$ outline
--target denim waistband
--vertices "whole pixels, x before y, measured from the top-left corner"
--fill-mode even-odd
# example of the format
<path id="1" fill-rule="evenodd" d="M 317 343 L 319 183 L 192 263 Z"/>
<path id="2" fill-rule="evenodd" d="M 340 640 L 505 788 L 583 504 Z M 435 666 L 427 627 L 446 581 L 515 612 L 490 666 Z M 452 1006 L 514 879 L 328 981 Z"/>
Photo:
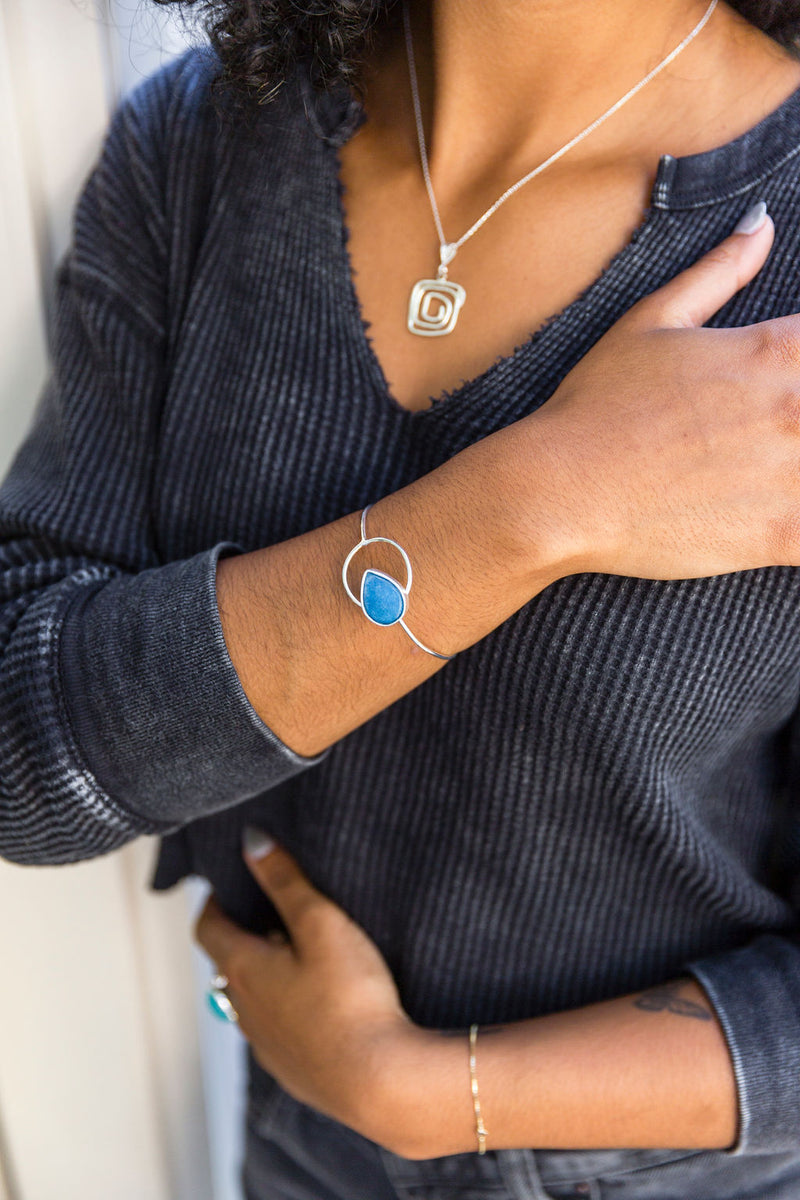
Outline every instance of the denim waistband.
<path id="1" fill-rule="evenodd" d="M 248 1122 L 250 1136 L 247 1168 L 251 1180 L 260 1177 L 260 1187 L 252 1183 L 247 1197 L 259 1200 L 283 1195 L 284 1172 L 295 1190 L 289 1192 L 316 1200 L 320 1194 L 340 1200 L 545 1200 L 705 1200 L 797 1200 L 800 1195 L 800 1154 L 760 1155 L 681 1149 L 549 1150 L 520 1149 L 458 1154 L 425 1160 L 410 1160 L 383 1149 L 348 1128 L 291 1098 L 270 1078 L 250 1064 Z M 316 1183 L 299 1193 L 294 1175 Z"/>

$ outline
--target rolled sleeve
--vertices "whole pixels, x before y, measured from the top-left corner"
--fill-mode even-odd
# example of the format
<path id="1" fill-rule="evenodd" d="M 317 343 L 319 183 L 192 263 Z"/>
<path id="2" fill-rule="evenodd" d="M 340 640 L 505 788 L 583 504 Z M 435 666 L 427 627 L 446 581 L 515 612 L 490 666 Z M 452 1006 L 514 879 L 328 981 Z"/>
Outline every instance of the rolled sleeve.
<path id="1" fill-rule="evenodd" d="M 705 990 L 719 1018 L 731 1056 L 739 1097 L 739 1132 L 732 1154 L 761 1154 L 797 1151 L 800 1146 L 800 948 L 789 939 L 768 933 L 744 947 L 689 963 L 687 968 Z"/>
<path id="2" fill-rule="evenodd" d="M 164 825 L 182 824 L 245 800 L 314 765 L 322 756 L 307 758 L 292 752 L 260 718 L 245 694 L 225 645 L 216 598 L 216 566 L 220 557 L 242 552 L 235 543 L 223 542 L 192 558 L 110 581 L 79 596 L 65 615 L 61 634 L 60 669 L 66 709 L 80 753 L 103 790 L 141 818 Z"/>

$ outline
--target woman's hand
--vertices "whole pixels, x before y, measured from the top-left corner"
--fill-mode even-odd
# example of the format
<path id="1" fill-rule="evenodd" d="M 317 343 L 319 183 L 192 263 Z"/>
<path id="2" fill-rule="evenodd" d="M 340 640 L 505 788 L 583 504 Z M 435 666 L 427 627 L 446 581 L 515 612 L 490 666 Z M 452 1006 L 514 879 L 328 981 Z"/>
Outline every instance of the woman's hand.
<path id="1" fill-rule="evenodd" d="M 761 269 L 772 244 L 774 228 L 768 217 L 754 234 L 734 234 L 686 271 L 632 307 L 580 361 L 542 408 L 526 420 L 540 475 L 542 447 L 547 447 L 548 487 L 555 485 L 565 557 L 574 572 L 587 570 L 649 578 L 690 578 L 770 565 L 800 565 L 800 318 L 791 315 L 749 327 L 719 330 L 698 328 Z M 531 546 L 535 546 L 541 505 L 537 491 L 538 508 L 530 511 Z"/>
<path id="2" fill-rule="evenodd" d="M 197 939 L 229 983 L 227 990 L 256 1059 L 291 1095 L 404 1157 L 426 1158 L 476 1149 L 466 1030 L 455 1036 L 413 1025 L 404 1012 L 388 968 L 372 941 L 341 909 L 312 887 L 293 859 L 257 831 L 250 831 L 246 859 L 257 881 L 281 914 L 289 935 L 254 936 L 226 917 L 212 896 L 195 926 Z M 575 1010 L 481 1030 L 477 1054 L 481 1104 L 492 1149 L 536 1145 L 548 1148 L 674 1145 L 703 1148 L 729 1147 L 736 1134 L 736 1088 L 724 1036 L 696 982 L 680 979 L 647 994 L 622 997 Z M 663 1000 L 681 994 L 683 1008 Z"/>
<path id="3" fill-rule="evenodd" d="M 290 936 L 275 933 L 264 938 L 251 934 L 227 918 L 212 895 L 196 924 L 195 938 L 230 982 L 227 990 L 257 1061 L 294 1097 L 384 1144 L 391 1139 L 392 1103 L 382 1098 L 399 1062 L 410 1063 L 419 1031 L 404 1013 L 392 977 L 376 946 L 347 915 L 311 885 L 294 860 L 257 831 L 249 832 L 246 860 L 255 878 L 280 913 Z"/>

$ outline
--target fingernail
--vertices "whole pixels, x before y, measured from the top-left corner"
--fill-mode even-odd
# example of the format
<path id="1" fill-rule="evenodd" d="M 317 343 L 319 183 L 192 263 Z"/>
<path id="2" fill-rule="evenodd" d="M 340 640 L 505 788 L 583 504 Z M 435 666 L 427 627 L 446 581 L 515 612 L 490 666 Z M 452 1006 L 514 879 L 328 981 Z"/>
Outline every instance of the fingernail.
<path id="1" fill-rule="evenodd" d="M 275 841 L 263 831 L 255 827 L 247 825 L 243 830 L 242 841 L 244 853 L 255 860 L 259 860 L 267 856 L 275 847 Z"/>
<path id="2" fill-rule="evenodd" d="M 758 231 L 763 225 L 767 216 L 767 206 L 765 201 L 761 200 L 751 207 L 740 220 L 733 231 L 736 234 L 752 234 Z"/>

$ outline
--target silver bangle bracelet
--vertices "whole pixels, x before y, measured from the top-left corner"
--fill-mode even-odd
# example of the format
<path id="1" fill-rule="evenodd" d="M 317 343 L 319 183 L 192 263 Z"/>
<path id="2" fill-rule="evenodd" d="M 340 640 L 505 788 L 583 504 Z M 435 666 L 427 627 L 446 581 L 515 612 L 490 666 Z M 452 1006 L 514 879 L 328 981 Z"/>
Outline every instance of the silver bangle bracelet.
<path id="1" fill-rule="evenodd" d="M 362 510 L 360 523 L 361 539 L 347 555 L 342 568 L 342 580 L 346 593 L 372 623 L 381 627 L 388 627 L 397 624 L 418 647 L 431 656 L 448 661 L 456 656 L 437 652 L 424 645 L 411 631 L 404 621 L 412 579 L 412 568 L 407 552 L 395 540 L 385 537 L 366 537 L 366 516 L 372 505 L 368 505 Z M 352 591 L 348 581 L 348 569 L 355 555 L 365 547 L 378 542 L 392 545 L 402 557 L 406 572 L 405 586 L 387 573 L 371 568 L 366 569 L 361 577 L 360 592 L 358 596 Z"/>

